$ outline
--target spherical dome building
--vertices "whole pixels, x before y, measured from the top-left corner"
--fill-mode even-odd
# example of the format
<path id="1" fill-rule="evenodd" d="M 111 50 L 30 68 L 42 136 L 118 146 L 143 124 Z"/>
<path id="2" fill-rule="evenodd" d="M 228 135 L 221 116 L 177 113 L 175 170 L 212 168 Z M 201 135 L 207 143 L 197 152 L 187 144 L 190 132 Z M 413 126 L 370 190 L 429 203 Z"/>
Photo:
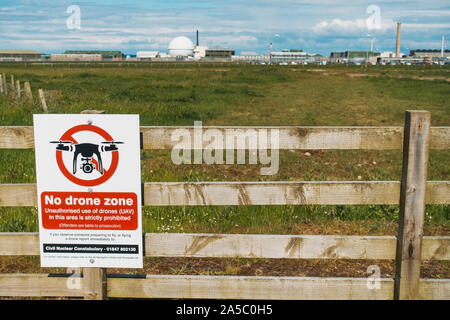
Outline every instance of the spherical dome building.
<path id="1" fill-rule="evenodd" d="M 181 56 L 185 57 L 194 55 L 193 54 L 194 49 L 194 45 L 193 43 L 189 38 L 182 36 L 174 38 L 174 39 L 170 42 L 168 50 L 170 56 L 174 57 Z"/>

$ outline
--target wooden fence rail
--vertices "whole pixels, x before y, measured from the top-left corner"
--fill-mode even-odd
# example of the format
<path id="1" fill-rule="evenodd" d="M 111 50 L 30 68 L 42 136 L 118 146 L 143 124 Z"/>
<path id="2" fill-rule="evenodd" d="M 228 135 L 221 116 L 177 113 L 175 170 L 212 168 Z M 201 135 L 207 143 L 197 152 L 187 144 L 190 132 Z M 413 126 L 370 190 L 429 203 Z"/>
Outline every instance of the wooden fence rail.
<path id="1" fill-rule="evenodd" d="M 399 200 L 401 183 L 397 181 L 314 181 L 310 182 L 298 181 L 271 181 L 267 182 L 151 182 L 143 184 L 143 204 L 147 206 L 209 206 L 232 205 L 305 205 L 309 204 L 328 205 L 347 205 L 398 204 Z M 36 184 L 0 184 L 0 206 L 13 206 L 28 207 L 37 205 Z M 428 181 L 424 201 L 428 204 L 450 204 L 450 181 Z"/>
<path id="2" fill-rule="evenodd" d="M 367 286 L 368 278 L 358 278 L 290 277 L 234 276 L 159 275 L 145 275 L 132 277 L 121 275 L 107 275 L 106 282 L 106 296 L 112 298 L 163 298 L 184 299 L 188 298 L 211 299 L 310 300 L 340 299 L 387 300 L 394 299 L 394 280 L 383 278 L 379 279 L 380 287 L 376 289 L 371 289 Z M 0 296 L 77 297 L 86 297 L 85 291 L 87 286 L 83 276 L 64 274 L 2 274 L 0 278 Z M 441 299 L 449 300 L 450 280 L 446 279 L 421 279 L 419 283 L 419 294 L 418 299 L 436 300 Z M 66 285 L 70 282 L 76 285 Z"/>
<path id="3" fill-rule="evenodd" d="M 156 206 L 264 205 L 318 205 L 395 204 L 400 205 L 399 231 L 397 236 L 279 235 L 223 234 L 144 234 L 144 255 L 162 257 L 213 257 L 319 259 L 396 259 L 396 274 L 394 279 L 380 278 L 377 290 L 368 285 L 369 278 L 278 277 L 135 275 L 108 275 L 105 269 L 92 268 L 79 275 L 69 274 L 50 275 L 44 274 L 0 274 L 0 296 L 62 296 L 104 299 L 108 297 L 244 299 L 450 299 L 450 279 L 420 279 L 420 263 L 424 260 L 450 260 L 450 236 L 422 237 L 424 204 L 450 204 L 450 181 L 427 181 L 428 149 L 450 149 L 450 127 L 430 127 L 430 117 L 427 111 L 406 111 L 405 128 L 399 127 L 203 127 L 202 130 L 215 129 L 218 135 L 253 135 L 252 130 L 278 130 L 280 149 L 347 149 L 404 150 L 402 181 L 328 181 L 310 182 L 306 181 L 264 182 L 155 182 L 143 184 L 143 205 Z M 141 144 L 144 149 L 172 149 L 177 142 L 172 141 L 172 134 L 181 132 L 194 138 L 196 127 L 141 127 Z M 0 233 L 0 255 L 39 255 L 38 233 Z M 37 206 L 36 184 L 0 184 L 0 206 Z M 0 127 L 0 148 L 25 149 L 34 147 L 33 127 Z M 206 148 L 203 144 L 193 143 L 194 148 Z M 226 137 L 222 143 L 226 150 Z M 75 281 L 77 286 L 67 284 Z"/>
<path id="4" fill-rule="evenodd" d="M 355 150 L 359 149 L 378 150 L 401 150 L 403 145 L 403 127 L 294 127 L 238 127 L 204 126 L 203 130 L 211 129 L 217 130 L 217 134 L 226 137 L 227 130 L 231 130 L 231 134 L 237 134 L 238 130 L 248 135 L 250 130 L 265 130 L 270 131 L 275 129 L 279 131 L 279 150 L 301 149 L 308 150 L 337 150 Z M 176 130 L 185 130 L 194 139 L 194 127 L 190 126 L 182 127 L 157 127 L 141 126 L 140 130 L 142 139 L 142 149 L 171 149 L 178 143 L 170 138 Z M 34 148 L 34 134 L 32 126 L 0 126 L 0 148 L 27 149 Z M 450 149 L 450 127 L 430 127 L 430 149 Z M 244 145 L 236 145 L 237 149 Z M 224 140 L 222 146 L 227 146 Z M 270 149 L 270 140 L 267 145 Z M 192 148 L 197 147 L 192 143 Z"/>
<path id="5" fill-rule="evenodd" d="M 196 257 L 219 258 L 265 258 L 306 259 L 366 259 L 389 260 L 395 259 L 396 245 L 396 236 L 351 236 L 329 235 L 271 235 L 249 234 L 208 234 L 164 233 L 145 233 L 144 238 L 145 256 L 162 257 Z M 39 255 L 39 233 L 8 233 L 0 233 L 0 255 Z M 422 260 L 450 260 L 450 237 L 444 236 L 428 236 L 423 238 Z"/>

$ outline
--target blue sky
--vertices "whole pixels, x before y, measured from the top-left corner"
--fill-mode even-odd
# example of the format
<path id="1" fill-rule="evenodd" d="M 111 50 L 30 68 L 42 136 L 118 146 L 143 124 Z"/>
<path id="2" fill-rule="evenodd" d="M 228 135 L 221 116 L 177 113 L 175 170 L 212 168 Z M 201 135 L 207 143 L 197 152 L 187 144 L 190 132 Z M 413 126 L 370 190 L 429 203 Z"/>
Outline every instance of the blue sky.
<path id="1" fill-rule="evenodd" d="M 71 49 L 88 49 L 117 50 L 133 54 L 140 50 L 154 50 L 165 52 L 171 39 L 181 35 L 189 37 L 194 43 L 196 29 L 200 31 L 200 44 L 210 46 L 219 45 L 231 47 L 238 53 L 245 51 L 268 53 L 270 41 L 275 51 L 286 49 L 302 49 L 308 52 L 329 55 L 331 51 L 364 50 L 370 48 L 370 39 L 374 39 L 374 48 L 378 51 L 395 51 L 396 22 L 402 22 L 401 51 L 407 54 L 410 49 L 425 48 L 440 49 L 442 35 L 450 42 L 450 1 L 422 1 L 408 0 L 386 1 L 370 1 L 286 0 L 270 1 L 230 0 L 224 1 L 208 0 L 177 0 L 155 1 L 151 0 L 121 1 L 116 0 L 104 1 L 95 0 L 91 1 L 19 0 L 10 1 L 0 0 L 0 49 L 32 49 L 47 53 L 56 53 Z M 66 23 L 71 14 L 66 12 L 69 5 L 77 5 L 80 9 L 81 29 L 69 29 Z M 374 14 L 366 12 L 370 4 L 379 7 L 379 18 L 377 28 L 370 28 L 366 20 Z"/>

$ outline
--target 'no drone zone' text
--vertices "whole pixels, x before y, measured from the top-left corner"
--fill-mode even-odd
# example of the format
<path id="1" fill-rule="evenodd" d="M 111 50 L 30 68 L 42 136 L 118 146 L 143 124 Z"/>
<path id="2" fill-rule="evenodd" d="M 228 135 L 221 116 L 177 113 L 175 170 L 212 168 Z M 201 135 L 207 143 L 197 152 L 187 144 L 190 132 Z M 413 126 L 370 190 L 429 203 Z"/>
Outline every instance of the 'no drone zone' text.
<path id="1" fill-rule="evenodd" d="M 235 164 L 235 158 L 237 164 L 246 164 L 246 150 L 248 150 L 248 164 L 258 164 L 258 157 L 260 164 L 269 166 L 260 169 L 261 175 L 272 175 L 277 173 L 279 169 L 279 130 L 275 129 L 257 128 L 259 129 L 250 128 L 244 129 L 226 128 L 222 129 L 214 128 L 203 129 L 201 121 L 195 121 L 193 130 L 184 128 L 174 130 L 171 136 L 171 141 L 176 143 L 172 150 L 171 157 L 174 164 Z M 235 149 L 238 156 L 235 157 Z"/>

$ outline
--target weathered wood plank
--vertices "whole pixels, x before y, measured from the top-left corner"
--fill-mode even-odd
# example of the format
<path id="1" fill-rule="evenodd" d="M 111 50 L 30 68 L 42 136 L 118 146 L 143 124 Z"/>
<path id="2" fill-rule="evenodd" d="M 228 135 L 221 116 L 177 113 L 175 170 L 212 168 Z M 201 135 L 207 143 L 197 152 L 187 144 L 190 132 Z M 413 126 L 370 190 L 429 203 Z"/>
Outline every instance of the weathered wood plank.
<path id="1" fill-rule="evenodd" d="M 0 207 L 13 206 L 25 207 L 32 206 L 37 206 L 37 195 L 36 184 L 0 184 Z"/>
<path id="2" fill-rule="evenodd" d="M 385 236 L 347 236 L 325 235 L 256 235 L 234 234 L 172 234 L 145 234 L 145 240 L 146 256 L 181 257 L 218 257 L 265 258 L 323 259 L 395 259 L 395 237 Z"/>
<path id="3" fill-rule="evenodd" d="M 145 237 L 146 256 L 170 257 L 229 257 L 252 258 L 283 258 L 306 259 L 395 259 L 396 236 L 349 236 L 327 235 L 261 235 L 227 234 L 158 234 L 147 233 Z M 422 260 L 450 260 L 450 237 L 424 237 L 424 249 L 422 253 Z"/>
<path id="4" fill-rule="evenodd" d="M 223 137 L 221 143 L 226 149 L 226 138 L 227 132 L 232 135 L 236 134 L 237 130 L 241 130 L 243 134 L 248 136 L 252 133 L 264 130 L 270 135 L 271 130 L 278 130 L 279 136 L 279 149 L 305 149 L 309 150 L 318 149 L 343 149 L 347 150 L 354 149 L 371 149 L 382 150 L 401 149 L 403 138 L 403 127 L 234 127 L 206 126 L 201 129 L 204 130 L 212 129 L 218 133 L 218 137 Z M 191 145 L 194 149 L 194 126 L 188 126 L 186 127 L 141 127 L 144 149 L 172 149 L 181 139 L 176 135 L 187 134 L 191 137 Z M 450 149 L 450 127 L 437 127 L 431 129 L 431 148 L 436 149 Z M 209 137 L 203 144 L 203 148 L 209 144 Z M 268 144 L 270 148 L 270 139 L 268 139 Z"/>
<path id="5" fill-rule="evenodd" d="M 3 73 L 3 87 L 4 85 L 3 89 L 4 89 L 3 91 L 6 96 L 8 94 L 7 85 L 7 81 L 5 73 Z"/>
<path id="6" fill-rule="evenodd" d="M 420 279 L 419 286 L 419 294 L 418 299 L 423 300 L 450 300 L 450 279 Z"/>
<path id="7" fill-rule="evenodd" d="M 39 244 L 39 233 L 25 232 L 0 232 L 0 255 L 40 255 Z"/>
<path id="8" fill-rule="evenodd" d="M 353 181 L 327 182 L 287 182 L 194 182 L 186 183 L 182 182 L 164 183 L 144 183 L 144 204 L 153 206 L 184 205 L 188 206 L 195 205 L 290 205 L 313 204 L 325 205 L 354 204 L 399 204 L 400 183 L 393 181 L 370 182 L 366 181 L 358 182 Z M 426 204 L 443 204 L 450 203 L 450 181 L 427 182 L 430 187 L 426 195 Z"/>
<path id="9" fill-rule="evenodd" d="M 158 206 L 179 205 L 290 205 L 313 204 L 354 204 L 395 203 L 399 200 L 394 196 L 398 188 L 398 183 L 347 183 L 311 182 L 255 182 L 239 183 L 231 182 L 209 183 L 197 183 L 152 183 L 144 185 L 144 204 Z"/>
<path id="10" fill-rule="evenodd" d="M 400 196 L 399 226 L 398 231 L 396 254 L 395 299 L 419 299 L 419 288 L 422 242 L 426 191 L 429 141 L 430 113 L 426 111 L 406 111 L 405 120 L 405 131 L 403 153 L 403 167 Z"/>
<path id="11" fill-rule="evenodd" d="M 11 93 L 10 93 L 12 97 L 15 97 L 15 88 L 14 75 L 12 75 L 10 76 L 11 80 Z"/>
<path id="12" fill-rule="evenodd" d="M 24 85 L 24 93 L 26 98 L 31 102 L 33 101 L 33 98 L 30 84 L 29 82 L 25 82 Z"/>
<path id="13" fill-rule="evenodd" d="M 226 299 L 296 300 L 356 300 L 360 299 L 369 300 L 391 300 L 393 296 L 394 280 L 385 278 L 380 278 L 380 289 L 368 289 L 368 278 L 326 278 L 304 277 L 251 277 L 229 276 L 168 276 L 148 275 L 143 279 L 108 278 L 108 297 L 164 298 Z M 421 279 L 419 283 L 419 299 L 428 300 L 450 300 L 450 279 Z"/>
<path id="14" fill-rule="evenodd" d="M 110 275 L 107 279 L 108 285 L 108 297 L 137 298 L 179 298 L 216 299 L 242 299 L 287 300 L 313 299 L 328 300 L 367 299 L 388 300 L 393 298 L 393 279 L 380 278 L 380 289 L 369 289 L 367 285 L 368 278 L 324 278 L 302 277 L 254 277 L 220 276 L 194 276 L 150 275 L 138 278 L 123 277 Z M 0 296 L 21 297 L 30 296 L 53 297 L 83 297 L 84 287 L 83 277 L 80 281 L 80 286 L 68 286 L 68 276 L 54 276 L 46 274 L 1 274 L 0 279 Z M 450 279 L 420 279 L 419 294 L 419 299 L 444 300 L 450 299 Z"/>
<path id="15" fill-rule="evenodd" d="M 71 297 L 83 297 L 83 280 L 80 281 L 80 287 L 68 285 L 69 277 L 67 276 L 54 276 L 47 274 L 0 274 L 0 296 L 21 297 L 27 296 L 58 297 L 64 296 Z"/>
<path id="16" fill-rule="evenodd" d="M 267 277 L 245 276 L 195 276 L 185 275 L 181 276 L 163 275 L 148 275 L 144 278 L 136 279 L 113 277 L 108 277 L 108 297 L 161 298 L 187 299 L 191 298 L 200 299 L 253 299 L 276 300 L 308 300 L 312 299 L 325 300 L 355 300 L 359 299 L 370 300 L 387 300 L 393 298 L 393 280 L 380 278 L 380 289 L 368 289 L 366 278 L 324 278 L 302 277 Z"/>
<path id="17" fill-rule="evenodd" d="M 402 146 L 403 132 L 403 127 L 203 127 L 203 130 L 210 129 L 215 129 L 225 137 L 227 130 L 242 129 L 245 134 L 249 130 L 268 130 L 277 129 L 279 133 L 279 149 L 283 150 L 298 149 L 305 149 L 309 150 L 318 149 L 356 149 L 401 150 Z M 142 126 L 140 130 L 142 134 L 144 149 L 173 149 L 178 141 L 171 141 L 172 134 L 179 129 L 185 130 L 193 136 L 193 127 L 148 127 Z M 0 128 L 0 148 L 22 148 L 34 148 L 33 127 L 7 126 Z M 430 132 L 430 149 L 450 149 L 450 127 L 431 127 Z M 203 147 L 207 145 L 209 141 L 205 141 Z"/>
<path id="18" fill-rule="evenodd" d="M 169 205 L 178 206 L 185 205 L 189 206 L 200 205 L 286 205 L 317 204 L 325 205 L 380 204 L 398 204 L 400 189 L 400 182 L 392 181 L 329 181 L 325 182 L 319 181 L 308 182 L 274 181 L 270 182 L 158 182 L 144 183 L 144 205 L 153 206 L 165 206 Z M 37 206 L 36 184 L 0 184 L 0 206 Z M 427 181 L 426 204 L 450 204 L 450 181 Z"/>
<path id="19" fill-rule="evenodd" d="M 40 101 L 42 110 L 45 112 L 48 112 L 48 109 L 45 97 L 44 91 L 42 89 L 38 89 L 38 94 Z"/>
<path id="20" fill-rule="evenodd" d="M 450 127 L 430 127 L 429 149 L 438 150 L 446 150 L 450 149 Z"/>
<path id="21" fill-rule="evenodd" d="M 20 98 L 21 98 L 21 89 L 20 80 L 16 80 L 16 89 L 17 97 Z"/>
<path id="22" fill-rule="evenodd" d="M 311 259 L 395 259 L 395 252 L 396 236 L 350 236 L 328 235 L 259 235 L 237 234 L 202 234 L 146 233 L 145 238 L 145 256 L 168 257 L 190 257 L 249 258 L 276 258 Z M 0 233 L 0 255 L 39 255 L 39 233 Z M 423 237 L 422 260 L 450 260 L 450 237 L 441 236 Z"/>
<path id="23" fill-rule="evenodd" d="M 450 260 L 450 237 L 444 236 L 424 236 L 422 243 L 422 254 L 421 260 Z"/>
<path id="24" fill-rule="evenodd" d="M 107 290 L 107 282 L 106 278 L 107 276 L 106 272 L 106 268 L 83 268 L 84 292 L 84 300 L 102 300 L 106 299 Z"/>
<path id="25" fill-rule="evenodd" d="M 34 148 L 34 134 L 33 127 L 29 126 L 0 126 L 0 148 L 13 149 L 25 149 Z"/>

